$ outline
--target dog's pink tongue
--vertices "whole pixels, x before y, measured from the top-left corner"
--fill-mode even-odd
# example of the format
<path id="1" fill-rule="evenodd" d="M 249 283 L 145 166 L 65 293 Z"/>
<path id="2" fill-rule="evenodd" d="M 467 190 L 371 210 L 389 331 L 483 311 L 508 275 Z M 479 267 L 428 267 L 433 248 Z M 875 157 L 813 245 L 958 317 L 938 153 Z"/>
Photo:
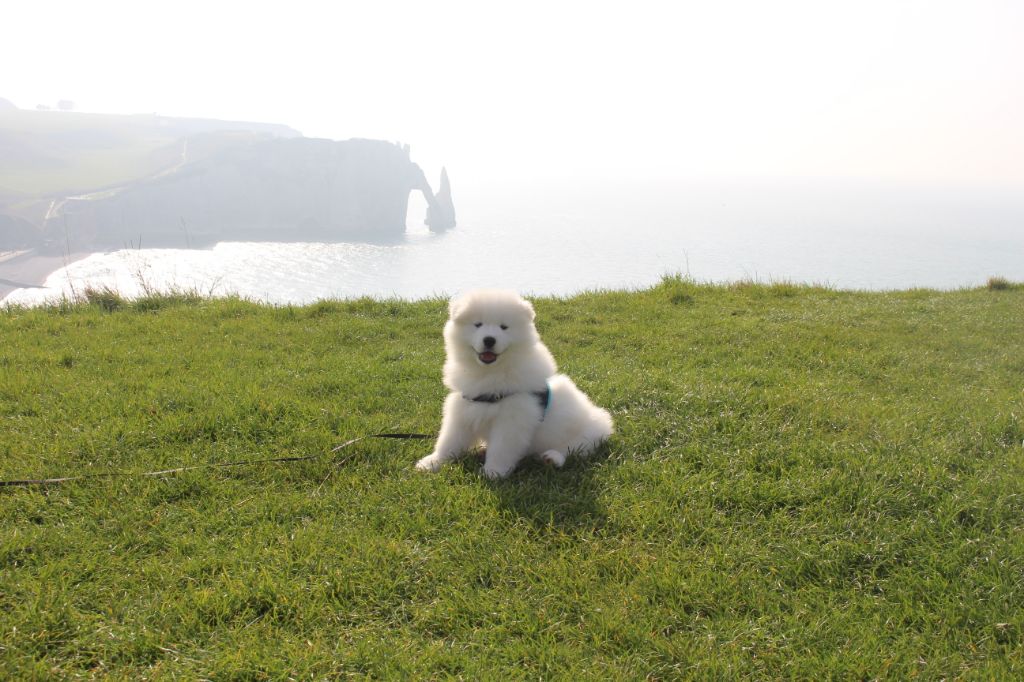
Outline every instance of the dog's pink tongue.
<path id="1" fill-rule="evenodd" d="M 482 361 L 486 363 L 490 363 L 496 360 L 497 356 L 494 352 L 488 351 L 483 351 L 479 356 Z"/>

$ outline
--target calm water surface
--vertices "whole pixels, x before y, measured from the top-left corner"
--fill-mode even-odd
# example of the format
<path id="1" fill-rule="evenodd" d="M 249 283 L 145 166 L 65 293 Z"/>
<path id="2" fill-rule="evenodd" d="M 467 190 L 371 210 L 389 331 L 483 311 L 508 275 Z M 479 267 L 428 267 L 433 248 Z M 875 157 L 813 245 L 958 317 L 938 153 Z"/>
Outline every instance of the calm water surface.
<path id="1" fill-rule="evenodd" d="M 93 255 L 50 276 L 44 289 L 14 291 L 6 301 L 31 304 L 90 285 L 114 287 L 126 295 L 137 295 L 144 287 L 197 289 L 204 293 L 231 294 L 280 304 L 359 296 L 421 298 L 483 286 L 511 287 L 525 293 L 564 295 L 588 289 L 646 287 L 666 273 L 684 273 L 698 280 L 785 280 L 859 289 L 978 286 L 994 274 L 1024 282 L 1024 197 L 1012 193 L 789 185 L 773 189 L 737 185 L 586 189 L 514 188 L 488 192 L 465 190 L 461 195 L 455 187 L 459 226 L 447 234 L 431 235 L 418 226 L 424 206 L 414 198 L 410 212 L 410 231 L 401 242 L 388 244 L 222 243 L 209 250 L 165 249 L 124 250 Z"/>

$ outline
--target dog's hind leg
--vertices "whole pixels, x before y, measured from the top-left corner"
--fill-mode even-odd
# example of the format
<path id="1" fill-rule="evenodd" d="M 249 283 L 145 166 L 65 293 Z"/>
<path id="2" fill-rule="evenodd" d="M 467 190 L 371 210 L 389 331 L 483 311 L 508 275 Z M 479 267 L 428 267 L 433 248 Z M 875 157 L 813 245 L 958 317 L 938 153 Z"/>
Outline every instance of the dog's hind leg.
<path id="1" fill-rule="evenodd" d="M 578 457 L 586 457 L 599 448 L 613 434 L 613 424 L 610 416 L 605 410 L 595 410 L 594 417 L 583 431 L 570 441 L 565 448 L 567 452 Z"/>
<path id="2" fill-rule="evenodd" d="M 549 449 L 537 456 L 541 461 L 553 466 L 556 468 L 560 468 L 564 465 L 566 458 L 566 454 L 557 450 Z"/>
<path id="3" fill-rule="evenodd" d="M 561 450 L 550 450 L 542 453 L 541 457 L 546 461 L 558 467 L 562 466 L 566 458 L 570 455 L 581 458 L 587 457 L 597 449 L 605 442 L 610 434 L 597 428 L 574 439 L 565 446 L 564 454 Z M 558 463 L 554 460 L 548 459 L 549 452 L 562 457 L 562 463 Z"/>

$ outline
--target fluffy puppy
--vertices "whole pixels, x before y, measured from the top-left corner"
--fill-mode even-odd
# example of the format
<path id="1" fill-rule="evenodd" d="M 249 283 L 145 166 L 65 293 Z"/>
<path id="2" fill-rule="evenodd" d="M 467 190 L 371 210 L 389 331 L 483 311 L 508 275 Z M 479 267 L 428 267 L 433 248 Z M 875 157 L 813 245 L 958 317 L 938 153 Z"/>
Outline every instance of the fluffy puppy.
<path id="1" fill-rule="evenodd" d="M 541 341 L 534 325 L 535 311 L 530 303 L 511 291 L 477 290 L 451 300 L 444 336 L 447 356 L 443 374 L 444 383 L 451 391 L 444 404 L 442 427 L 433 452 L 416 463 L 417 470 L 433 471 L 480 445 L 487 447 L 483 473 L 490 478 L 502 478 L 510 474 L 524 457 L 532 454 L 559 468 L 570 454 L 586 456 L 614 432 L 610 413 L 598 407 L 565 375 L 559 374 L 553 357 Z"/>

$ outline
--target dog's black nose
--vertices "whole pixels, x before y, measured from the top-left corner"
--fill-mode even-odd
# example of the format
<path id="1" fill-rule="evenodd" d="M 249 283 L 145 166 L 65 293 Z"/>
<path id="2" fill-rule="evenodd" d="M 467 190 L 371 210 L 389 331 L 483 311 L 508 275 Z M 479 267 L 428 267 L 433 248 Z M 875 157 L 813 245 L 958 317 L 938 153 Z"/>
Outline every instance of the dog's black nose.
<path id="1" fill-rule="evenodd" d="M 489 337 L 484 337 L 483 341 L 485 348 L 491 348 L 495 345 L 496 341 L 494 337 L 488 336 Z"/>

